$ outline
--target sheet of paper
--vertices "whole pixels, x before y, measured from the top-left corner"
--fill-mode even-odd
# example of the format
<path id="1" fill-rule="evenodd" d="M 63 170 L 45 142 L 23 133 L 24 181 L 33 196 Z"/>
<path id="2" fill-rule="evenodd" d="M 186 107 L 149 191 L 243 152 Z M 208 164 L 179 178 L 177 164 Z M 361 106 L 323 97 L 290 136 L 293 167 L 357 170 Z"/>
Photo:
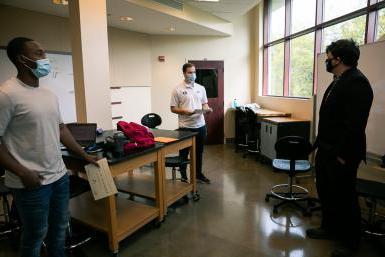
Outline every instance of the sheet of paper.
<path id="1" fill-rule="evenodd" d="M 162 137 L 156 137 L 153 139 L 157 142 L 164 143 L 168 143 L 173 142 L 178 140 L 174 138 Z"/>
<path id="2" fill-rule="evenodd" d="M 200 114 L 204 113 L 203 109 L 195 109 L 194 112 L 194 114 Z"/>
<path id="3" fill-rule="evenodd" d="M 111 174 L 108 163 L 106 158 L 104 158 L 100 160 L 99 159 L 98 163 L 100 167 L 94 166 L 96 165 L 90 164 L 86 165 L 85 168 L 90 186 L 95 200 L 98 200 L 112 195 L 117 194 L 117 189 Z"/>
<path id="4" fill-rule="evenodd" d="M 210 108 L 206 109 L 196 109 L 194 110 L 194 114 L 205 114 L 212 111 L 212 109 Z"/>

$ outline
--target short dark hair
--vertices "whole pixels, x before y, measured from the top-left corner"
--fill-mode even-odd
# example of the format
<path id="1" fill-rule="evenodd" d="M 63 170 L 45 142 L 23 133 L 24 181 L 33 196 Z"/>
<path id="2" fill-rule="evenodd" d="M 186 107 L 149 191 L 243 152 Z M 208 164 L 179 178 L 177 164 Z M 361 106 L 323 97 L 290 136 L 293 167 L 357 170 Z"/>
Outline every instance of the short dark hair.
<path id="1" fill-rule="evenodd" d="M 356 42 L 354 40 L 350 39 L 342 39 L 331 43 L 331 44 L 326 47 L 326 52 L 330 52 L 334 57 L 335 58 L 339 57 L 344 64 L 350 66 L 357 66 L 360 55 L 360 51 L 358 46 Z"/>
<path id="2" fill-rule="evenodd" d="M 26 42 L 33 41 L 33 39 L 22 37 L 16 37 L 9 42 L 7 46 L 7 55 L 11 62 L 15 64 L 16 66 L 17 60 L 17 55 L 21 55 Z"/>
<path id="3" fill-rule="evenodd" d="M 188 68 L 195 67 L 195 65 L 191 63 L 185 63 L 182 68 L 183 73 L 185 73 Z"/>

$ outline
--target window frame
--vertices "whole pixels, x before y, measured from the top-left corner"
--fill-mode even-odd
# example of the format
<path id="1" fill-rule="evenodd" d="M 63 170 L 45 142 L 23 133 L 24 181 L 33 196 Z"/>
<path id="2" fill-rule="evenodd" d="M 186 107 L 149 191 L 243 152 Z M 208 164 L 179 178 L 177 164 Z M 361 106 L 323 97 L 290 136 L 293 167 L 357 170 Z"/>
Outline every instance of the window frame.
<path id="1" fill-rule="evenodd" d="M 372 43 L 375 42 L 377 23 L 378 10 L 385 8 L 385 1 L 373 0 L 368 0 L 366 7 L 357 10 L 324 22 L 323 17 L 324 0 L 315 0 L 316 2 L 315 25 L 306 29 L 293 33 L 290 32 L 292 24 L 291 23 L 291 16 L 292 0 L 285 0 L 285 28 L 284 37 L 270 42 L 268 41 L 269 37 L 269 0 L 264 0 L 263 5 L 263 69 L 262 74 L 263 78 L 262 89 L 262 96 L 266 96 L 303 99 L 309 99 L 316 93 L 317 89 L 317 55 L 322 52 L 322 33 L 323 29 L 345 21 L 353 19 L 366 14 L 365 37 L 364 44 Z M 289 86 L 290 80 L 290 40 L 315 32 L 314 40 L 313 81 L 313 94 L 308 97 L 290 96 Z M 283 82 L 283 95 L 268 95 L 268 52 L 270 47 L 280 43 L 284 43 L 284 59 Z"/>

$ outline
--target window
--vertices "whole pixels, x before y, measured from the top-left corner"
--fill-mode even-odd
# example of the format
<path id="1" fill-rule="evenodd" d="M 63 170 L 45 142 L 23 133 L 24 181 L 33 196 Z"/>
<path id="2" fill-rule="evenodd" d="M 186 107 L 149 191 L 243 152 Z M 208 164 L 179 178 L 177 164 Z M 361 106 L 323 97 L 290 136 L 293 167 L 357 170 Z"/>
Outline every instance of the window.
<path id="1" fill-rule="evenodd" d="M 376 39 L 377 41 L 381 40 L 385 40 L 385 9 L 381 9 L 378 13 L 377 31 L 376 35 Z"/>
<path id="2" fill-rule="evenodd" d="M 291 40 L 290 67 L 290 77 L 289 92 L 289 96 L 302 97 L 308 97 L 312 95 L 313 83 L 313 74 L 314 52 L 314 33 L 311 33 Z"/>
<path id="3" fill-rule="evenodd" d="M 292 3 L 292 24 L 291 32 L 294 33 L 306 29 L 315 25 L 316 5 L 316 0 L 293 0 Z"/>
<path id="4" fill-rule="evenodd" d="M 324 52 L 326 48 L 330 43 L 339 39 L 344 38 L 352 39 L 360 45 L 364 44 L 365 37 L 366 15 L 364 15 L 359 17 L 328 27 L 323 30 L 323 40 L 322 47 L 321 51 Z"/>
<path id="5" fill-rule="evenodd" d="M 324 0 L 324 21 L 327 21 L 338 17 L 352 12 L 362 8 L 366 7 L 368 0 L 337 0 L 339 1 L 333 0 Z"/>
<path id="6" fill-rule="evenodd" d="M 269 18 L 270 16 L 269 25 L 270 23 L 269 30 L 269 40 L 272 41 L 283 37 L 284 35 L 285 23 L 285 0 L 272 0 L 271 2 L 270 0 L 270 5 L 269 10 L 271 10 L 270 13 Z"/>
<path id="7" fill-rule="evenodd" d="M 314 94 L 314 71 L 316 55 L 325 51 L 327 45 L 334 41 L 344 38 L 355 40 L 359 45 L 385 39 L 385 0 L 380 0 L 264 0 L 264 49 L 263 68 L 263 95 L 275 96 L 309 98 Z"/>
<path id="8" fill-rule="evenodd" d="M 270 95 L 283 96 L 283 90 L 284 56 L 284 47 L 283 43 L 275 45 L 269 48 L 268 55 L 268 71 L 269 69 L 268 78 L 268 94 Z"/>

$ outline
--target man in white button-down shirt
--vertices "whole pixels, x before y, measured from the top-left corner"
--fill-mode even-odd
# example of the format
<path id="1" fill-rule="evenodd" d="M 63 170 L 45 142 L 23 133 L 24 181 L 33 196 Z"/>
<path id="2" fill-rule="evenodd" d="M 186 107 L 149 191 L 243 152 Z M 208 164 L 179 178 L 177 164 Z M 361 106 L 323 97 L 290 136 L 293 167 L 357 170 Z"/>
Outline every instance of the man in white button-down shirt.
<path id="1" fill-rule="evenodd" d="M 208 106 L 208 102 L 205 88 L 195 82 L 196 74 L 195 66 L 189 62 L 183 65 L 184 82 L 182 82 L 173 90 L 170 104 L 172 112 L 178 114 L 179 130 L 198 132 L 196 139 L 196 177 L 199 182 L 210 184 L 210 180 L 202 173 L 202 163 L 204 143 L 207 134 L 204 116 L 203 113 L 212 112 L 212 109 Z M 187 181 L 186 169 L 187 165 L 180 166 L 181 177 L 182 181 Z M 186 160 L 189 153 L 188 149 L 180 150 L 180 156 Z"/>

